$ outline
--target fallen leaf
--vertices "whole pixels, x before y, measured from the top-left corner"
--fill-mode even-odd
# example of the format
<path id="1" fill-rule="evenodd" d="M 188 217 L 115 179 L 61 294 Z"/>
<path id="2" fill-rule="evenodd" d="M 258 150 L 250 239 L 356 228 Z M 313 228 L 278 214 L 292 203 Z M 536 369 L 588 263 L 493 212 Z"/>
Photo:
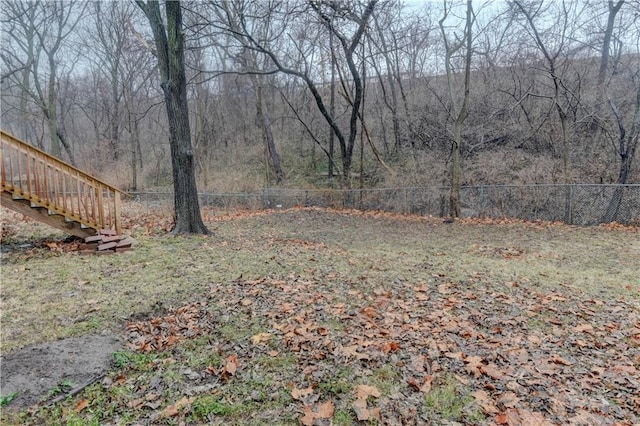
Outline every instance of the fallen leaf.
<path id="1" fill-rule="evenodd" d="M 532 345 L 537 346 L 541 344 L 542 342 L 541 338 L 536 335 L 529 335 L 527 338 L 527 339 Z"/>
<path id="2" fill-rule="evenodd" d="M 518 413 L 520 414 L 521 424 L 523 426 L 553 426 L 554 423 L 546 419 L 542 413 L 529 411 L 525 409 L 518 409 Z"/>
<path id="3" fill-rule="evenodd" d="M 577 332 L 592 333 L 594 330 L 593 326 L 589 324 L 581 324 L 577 326 L 572 329 Z"/>
<path id="4" fill-rule="evenodd" d="M 81 399 L 75 406 L 75 410 L 76 412 L 80 412 L 85 409 L 88 405 L 88 400 L 86 399 Z"/>
<path id="5" fill-rule="evenodd" d="M 387 354 L 391 352 L 394 352 L 400 349 L 400 344 L 394 341 L 393 342 L 389 342 L 384 344 L 382 348 L 382 353 Z"/>
<path id="6" fill-rule="evenodd" d="M 492 399 L 486 391 L 482 390 L 477 390 L 472 393 L 475 399 L 477 404 L 483 409 L 485 413 L 490 415 L 499 413 L 499 411 L 495 405 Z"/>
<path id="7" fill-rule="evenodd" d="M 291 390 L 291 394 L 293 398 L 297 400 L 301 400 L 307 396 L 313 393 L 313 388 L 309 387 L 305 389 L 299 389 L 295 387 Z"/>
<path id="8" fill-rule="evenodd" d="M 372 319 L 376 317 L 377 316 L 377 312 L 374 307 L 370 306 L 365 308 L 361 310 L 361 312 L 368 317 Z"/>
<path id="9" fill-rule="evenodd" d="M 334 402 L 330 400 L 324 403 L 319 403 L 317 406 L 317 411 L 316 418 L 325 419 L 327 419 L 332 418 L 335 410 Z"/>
<path id="10" fill-rule="evenodd" d="M 236 372 L 240 364 L 237 355 L 229 355 L 225 360 L 222 368 L 220 372 L 223 379 L 227 379 L 229 376 L 233 376 Z"/>
<path id="11" fill-rule="evenodd" d="M 448 358 L 462 360 L 464 359 L 464 354 L 461 352 L 454 352 L 456 353 L 449 352 L 445 352 L 444 355 L 445 356 Z"/>
<path id="12" fill-rule="evenodd" d="M 579 339 L 576 339 L 573 343 L 573 345 L 581 347 L 581 348 L 589 346 L 589 344 L 583 340 Z"/>
<path id="13" fill-rule="evenodd" d="M 506 425 L 510 424 L 508 422 L 507 414 L 505 413 L 498 413 L 494 418 L 495 423 L 498 425 Z"/>
<path id="14" fill-rule="evenodd" d="M 370 416 L 370 413 L 368 409 L 367 410 L 367 405 L 366 400 L 360 399 L 358 399 L 352 403 L 352 406 L 356 414 L 358 422 L 359 421 L 364 421 L 369 420 Z"/>
<path id="15" fill-rule="evenodd" d="M 498 399 L 498 403 L 502 404 L 504 407 L 509 408 L 513 408 L 517 406 L 520 401 L 520 400 L 514 392 L 506 392 Z"/>
<path id="16" fill-rule="evenodd" d="M 316 418 L 317 419 L 329 419 L 333 417 L 335 411 L 335 407 L 333 401 L 328 401 L 324 403 L 319 403 L 315 405 L 315 409 L 305 404 L 303 409 L 304 415 L 300 419 L 301 423 L 306 426 L 312 426 Z"/>
<path id="17" fill-rule="evenodd" d="M 272 334 L 264 332 L 252 336 L 252 343 L 255 345 L 268 342 L 271 338 Z"/>
<path id="18" fill-rule="evenodd" d="M 407 379 L 407 383 L 413 390 L 418 391 L 420 390 L 420 384 L 415 377 L 409 377 L 411 378 Z"/>
<path id="19" fill-rule="evenodd" d="M 356 397 L 359 401 L 360 399 L 366 400 L 370 396 L 377 398 L 381 396 L 381 392 L 375 386 L 363 385 L 358 385 L 356 388 Z"/>
<path id="20" fill-rule="evenodd" d="M 424 378 L 423 384 L 420 388 L 419 390 L 424 393 L 426 394 L 430 392 L 432 387 L 432 383 L 434 379 L 434 375 L 426 375 Z"/>
<path id="21" fill-rule="evenodd" d="M 464 359 L 465 365 L 466 363 L 465 369 L 469 374 L 473 374 L 475 378 L 480 377 L 481 373 L 480 369 L 483 365 L 482 362 L 484 358 L 477 356 L 471 356 Z"/>
<path id="22" fill-rule="evenodd" d="M 313 426 L 313 423 L 315 419 L 315 414 L 311 408 L 311 407 L 305 405 L 304 408 L 304 415 L 300 419 L 301 424 L 305 426 Z"/>
<path id="23" fill-rule="evenodd" d="M 557 364 L 559 364 L 567 366 L 571 366 L 573 363 L 558 355 L 553 355 L 549 358 L 549 362 Z"/>
<path id="24" fill-rule="evenodd" d="M 421 373 L 425 371 L 425 367 L 426 357 L 423 355 L 420 355 L 412 357 L 411 361 L 411 365 L 412 369 L 416 372 Z"/>
<path id="25" fill-rule="evenodd" d="M 137 399 L 132 399 L 128 401 L 127 402 L 127 406 L 130 408 L 137 408 L 141 407 L 144 403 L 145 402 L 144 398 L 135 398 Z"/>
<path id="26" fill-rule="evenodd" d="M 486 365 L 483 365 L 479 367 L 480 371 L 484 374 L 494 379 L 498 380 L 502 380 L 506 377 L 505 373 L 501 370 L 494 364 L 490 364 Z"/>
<path id="27" fill-rule="evenodd" d="M 630 365 L 616 364 L 611 368 L 615 371 L 628 373 L 632 375 L 633 375 L 637 374 L 637 370 L 634 366 Z"/>
<path id="28" fill-rule="evenodd" d="M 161 418 L 173 417 L 178 414 L 180 409 L 190 404 L 195 398 L 194 397 L 188 398 L 190 397 L 184 397 L 178 401 L 174 404 L 167 406 L 160 414 Z"/>

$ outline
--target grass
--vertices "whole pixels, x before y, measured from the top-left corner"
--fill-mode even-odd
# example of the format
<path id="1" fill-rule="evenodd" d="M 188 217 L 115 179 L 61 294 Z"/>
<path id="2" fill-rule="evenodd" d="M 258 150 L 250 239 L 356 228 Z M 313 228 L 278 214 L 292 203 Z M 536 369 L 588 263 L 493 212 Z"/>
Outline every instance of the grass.
<path id="1" fill-rule="evenodd" d="M 504 225 L 444 225 L 420 220 L 398 221 L 375 217 L 299 212 L 292 218 L 288 213 L 213 222 L 214 237 L 182 237 L 134 235 L 137 241 L 135 250 L 114 256 L 81 257 L 74 253 L 52 253 L 44 249 L 13 252 L 3 255 L 3 351 L 28 344 L 115 326 L 131 316 L 152 314 L 182 303 L 209 291 L 212 284 L 224 283 L 242 277 L 248 280 L 264 277 L 282 278 L 292 274 L 303 274 L 326 280 L 328 285 L 356 282 L 374 288 L 396 280 L 435 282 L 440 274 L 453 281 L 479 275 L 498 283 L 519 281 L 543 290 L 566 288 L 599 297 L 637 296 L 638 278 L 636 268 L 640 243 L 630 232 L 559 226 L 531 226 L 517 223 Z M 228 323 L 228 333 L 243 333 Z M 505 258 L 510 250 L 522 254 Z"/>
<path id="2" fill-rule="evenodd" d="M 355 319 L 365 306 L 376 306 L 386 296 L 414 303 L 426 287 L 430 298 L 473 293 L 477 297 L 532 299 L 555 291 L 580 300 L 621 300 L 638 310 L 640 286 L 636 265 L 640 264 L 640 240 L 637 232 L 543 224 L 506 223 L 500 224 L 464 223 L 442 224 L 440 220 L 307 210 L 215 218 L 209 224 L 213 237 L 170 237 L 140 227 L 133 235 L 137 242 L 134 250 L 119 255 L 82 257 L 74 253 L 56 252 L 46 248 L 15 249 L 2 256 L 2 353 L 28 344 L 109 329 L 120 332 L 125 322 L 163 315 L 190 302 L 208 300 L 207 310 L 216 323 L 209 334 L 193 338 L 165 353 L 140 354 L 124 351 L 114 354 L 113 386 L 92 385 L 79 396 L 91 402 L 80 414 L 72 410 L 76 400 L 39 411 L 31 422 L 43 422 L 64 417 L 69 425 L 154 421 L 153 416 L 187 398 L 188 404 L 178 407 L 177 417 L 162 418 L 168 423 L 181 418 L 188 423 L 244 424 L 298 424 L 302 403 L 292 398 L 290 389 L 312 387 L 321 401 L 332 400 L 336 405 L 333 424 L 356 424 L 352 403 L 355 384 L 371 384 L 381 392 L 380 399 L 369 398 L 368 403 L 391 407 L 406 388 L 407 356 L 418 348 L 404 347 L 381 358 L 341 364 L 333 362 L 337 345 L 348 346 Z M 434 423 L 444 420 L 476 424 L 486 420 L 467 388 L 450 375 L 443 374 L 428 394 L 415 393 L 410 399 L 420 413 Z M 528 311 L 527 303 L 497 303 L 491 307 L 494 318 L 530 316 L 521 321 L 538 333 L 551 333 L 553 311 Z M 240 372 L 224 381 L 204 371 L 209 367 L 219 371 L 227 355 L 242 354 Z M 327 337 L 323 351 L 294 342 L 307 332 L 316 336 L 320 329 Z M 43 237 L 31 223 L 28 237 L 16 232 L 3 242 L 17 245 Z M 273 328 L 286 321 L 298 328 L 312 323 L 311 331 L 282 331 Z M 275 335 L 272 340 L 255 345 L 251 338 L 263 332 Z M 451 308 L 448 315 L 470 315 L 460 303 Z M 489 335 L 496 325 L 486 321 L 477 328 Z M 567 315 L 561 319 L 569 329 L 580 319 Z M 198 372 L 202 379 L 190 378 L 188 371 Z M 412 322 L 412 310 L 403 321 Z M 57 234 L 43 235 L 47 238 L 60 238 Z"/>
<path id="3" fill-rule="evenodd" d="M 18 392 L 12 392 L 12 393 L 5 395 L 0 395 L 0 407 L 2 407 L 9 404 L 12 400 L 13 401 L 18 394 Z"/>
<path id="4" fill-rule="evenodd" d="M 441 383 L 436 386 L 426 395 L 425 400 L 426 411 L 429 423 L 438 424 L 444 421 L 477 424 L 484 420 L 484 416 L 479 408 L 474 403 L 474 399 L 450 374 L 444 377 Z"/>

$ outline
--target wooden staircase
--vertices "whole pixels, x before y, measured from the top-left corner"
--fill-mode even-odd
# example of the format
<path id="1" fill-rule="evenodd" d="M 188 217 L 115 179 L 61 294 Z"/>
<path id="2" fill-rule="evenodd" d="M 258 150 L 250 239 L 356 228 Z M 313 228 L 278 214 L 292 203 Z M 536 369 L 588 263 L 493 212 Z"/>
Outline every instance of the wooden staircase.
<path id="1" fill-rule="evenodd" d="M 2 152 L 1 175 L 2 190 L 1 205 L 24 215 L 82 238 L 96 234 L 97 230 L 110 229 L 121 235 L 120 209 L 121 205 L 121 191 L 46 153 L 0 130 L 0 144 Z"/>

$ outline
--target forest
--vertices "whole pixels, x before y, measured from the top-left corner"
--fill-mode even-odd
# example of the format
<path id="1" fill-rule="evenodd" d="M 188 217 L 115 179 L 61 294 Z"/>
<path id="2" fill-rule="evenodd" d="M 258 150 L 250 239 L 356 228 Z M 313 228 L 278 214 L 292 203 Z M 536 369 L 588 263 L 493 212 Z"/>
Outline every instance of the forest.
<path id="1" fill-rule="evenodd" d="M 179 4 L 184 51 L 188 121 L 198 190 L 238 192 L 273 186 L 297 188 L 442 186 L 451 187 L 454 212 L 457 187 L 482 184 L 638 183 L 638 145 L 640 141 L 640 4 L 638 0 L 600 1 L 418 1 L 240 0 L 236 1 L 183 1 Z M 156 6 L 164 23 L 170 3 L 67 0 L 63 1 L 2 1 L 2 129 L 127 191 L 169 189 L 173 180 L 168 125 L 158 51 L 146 9 Z"/>

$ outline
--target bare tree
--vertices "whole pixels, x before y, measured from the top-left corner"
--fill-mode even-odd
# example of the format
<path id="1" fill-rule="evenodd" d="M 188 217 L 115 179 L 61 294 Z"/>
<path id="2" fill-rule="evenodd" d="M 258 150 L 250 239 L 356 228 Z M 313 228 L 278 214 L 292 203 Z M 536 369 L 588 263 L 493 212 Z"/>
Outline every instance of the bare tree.
<path id="1" fill-rule="evenodd" d="M 603 85 L 609 63 L 612 39 L 616 17 L 621 8 L 624 3 L 624 0 L 619 0 L 614 4 L 613 0 L 609 0 L 608 5 L 607 24 L 605 30 L 602 46 L 600 66 L 598 74 L 598 84 Z"/>
<path id="2" fill-rule="evenodd" d="M 4 50 L 3 58 L 5 65 L 22 70 L 15 82 L 21 87 L 22 95 L 21 109 L 25 112 L 27 98 L 35 103 L 47 121 L 51 154 L 61 158 L 63 147 L 71 163 L 75 163 L 72 149 L 59 116 L 59 82 L 61 62 L 60 58 L 63 53 L 68 56 L 64 63 L 66 67 L 72 68 L 76 61 L 71 52 L 65 50 L 65 44 L 83 16 L 87 2 L 75 1 L 4 2 L 6 22 L 10 25 L 2 28 L 15 50 Z"/>
<path id="3" fill-rule="evenodd" d="M 129 33 L 128 23 L 131 19 L 132 12 L 130 3 L 105 3 L 97 2 L 93 4 L 95 16 L 95 27 L 88 32 L 87 39 L 91 39 L 92 45 L 91 56 L 97 64 L 98 70 L 108 83 L 109 91 L 107 118 L 107 132 L 106 137 L 108 141 L 111 154 L 116 161 L 121 153 L 120 140 L 121 106 L 123 94 L 121 77 L 122 71 L 123 52 L 126 46 Z"/>
<path id="4" fill-rule="evenodd" d="M 616 26 L 616 19 L 624 4 L 624 0 L 615 2 L 608 0 L 607 22 L 602 43 L 600 67 L 598 74 L 598 82 L 603 98 L 607 100 L 617 131 L 617 139 L 614 145 L 615 151 L 619 159 L 619 168 L 616 183 L 622 185 L 627 183 L 637 148 L 640 142 L 640 64 L 632 60 L 625 63 L 621 54 L 614 56 L 613 64 L 610 68 L 610 55 L 612 40 Z M 623 109 L 624 102 L 617 98 L 614 88 L 610 87 L 614 72 L 629 76 L 628 81 L 630 86 L 635 85 L 635 101 L 627 104 L 627 114 Z M 619 186 L 615 189 L 601 222 L 609 222 L 616 220 L 623 196 L 623 188 Z M 629 24 L 623 28 L 618 29 L 623 32 L 636 35 L 636 40 L 640 33 L 638 25 L 634 23 L 635 28 Z M 640 44 L 636 41 L 635 51 L 636 55 L 640 54 Z M 619 98 L 625 97 L 627 91 L 623 91 Z M 618 37 L 618 43 L 622 45 L 622 40 Z"/>
<path id="5" fill-rule="evenodd" d="M 546 36 L 539 29 L 539 19 L 543 11 L 544 2 L 526 5 L 523 1 L 513 1 L 514 6 L 524 15 L 527 28 L 531 31 L 535 44 L 543 56 L 546 63 L 546 71 L 553 84 L 553 90 L 551 95 L 535 94 L 535 96 L 546 97 L 551 100 L 556 111 L 560 123 L 561 135 L 563 182 L 568 185 L 571 181 L 570 169 L 569 107 L 577 101 L 575 95 L 568 87 L 567 82 L 563 80 L 559 67 L 560 60 L 568 61 L 568 51 L 570 47 L 572 25 L 571 18 L 572 9 L 575 15 L 580 15 L 574 9 L 578 6 L 568 4 L 563 0 L 560 5 L 551 28 L 556 28 L 558 32 L 551 31 Z M 570 203 L 570 190 L 568 186 L 565 195 L 565 220 L 568 224 L 572 222 Z"/>
<path id="6" fill-rule="evenodd" d="M 267 79 L 269 73 L 264 71 L 269 65 L 266 57 L 261 58 L 256 50 L 250 49 L 243 49 L 235 58 L 244 71 L 249 70 L 248 75 L 255 91 L 255 104 L 257 120 L 261 130 L 269 162 L 275 176 L 277 185 L 283 181 L 284 175 L 279 154 L 274 139 L 270 114 L 267 107 L 264 92 L 268 86 Z M 221 20 L 225 20 L 231 27 L 230 35 L 242 46 L 250 46 L 251 42 L 246 33 L 243 32 L 242 22 L 246 22 L 241 14 L 242 12 L 229 3 L 223 2 L 214 9 Z M 259 39 L 267 39 L 272 31 L 272 10 L 267 8 L 260 18 L 253 21 L 251 37 Z"/>
<path id="7" fill-rule="evenodd" d="M 165 1 L 166 17 L 165 25 L 158 1 L 135 1 L 147 17 L 154 37 L 162 88 L 164 95 L 170 134 L 170 141 L 173 176 L 175 211 L 175 226 L 172 232 L 176 234 L 206 234 L 210 233 L 202 221 L 195 178 L 195 163 L 191 140 L 187 98 L 186 75 L 184 61 L 184 29 L 182 25 L 182 14 L 180 1 Z"/>
<path id="8" fill-rule="evenodd" d="M 279 50 L 272 44 L 276 39 L 281 42 L 282 30 L 266 38 L 260 38 L 250 26 L 257 17 L 272 13 L 269 8 L 283 6 L 283 5 L 237 2 L 213 3 L 222 10 L 220 22 L 212 24 L 218 29 L 234 34 L 243 47 L 266 57 L 273 69 L 269 70 L 247 70 L 246 73 L 269 74 L 278 72 L 297 77 L 303 80 L 311 93 L 319 111 L 335 134 L 340 147 L 342 163 L 343 185 L 350 185 L 351 166 L 358 128 L 358 115 L 361 107 L 363 91 L 361 75 L 356 63 L 357 49 L 361 42 L 377 0 L 370 0 L 358 10 L 358 3 L 343 3 L 316 1 L 310 1 L 309 6 L 329 33 L 336 39 L 348 68 L 349 79 L 343 87 L 349 87 L 348 93 L 342 93 L 348 97 L 350 113 L 348 132 L 344 132 L 328 106 L 314 79 L 310 62 L 305 62 L 302 69 L 293 67 L 301 64 L 289 63 L 278 52 Z M 280 12 L 280 16 L 285 16 L 291 19 L 308 11 L 295 10 L 290 13 Z M 304 62 L 307 56 L 301 53 L 304 49 L 302 44 L 293 42 L 295 49 Z M 294 8 L 301 9 L 301 6 L 293 5 Z"/>
<path id="9" fill-rule="evenodd" d="M 443 16 L 439 22 L 445 49 L 445 64 L 448 92 L 455 116 L 453 137 L 451 143 L 451 173 L 450 177 L 451 185 L 449 200 L 449 212 L 452 217 L 459 217 L 461 213 L 460 196 L 462 173 L 462 127 L 468 115 L 468 107 L 470 95 L 471 77 L 473 10 L 471 0 L 467 0 L 465 25 L 462 37 L 458 37 L 455 43 L 450 42 L 445 27 L 445 23 L 450 12 L 449 6 L 445 0 Z M 456 100 L 453 70 L 451 61 L 454 54 L 463 47 L 465 49 L 464 62 L 464 90 L 461 103 Z"/>

